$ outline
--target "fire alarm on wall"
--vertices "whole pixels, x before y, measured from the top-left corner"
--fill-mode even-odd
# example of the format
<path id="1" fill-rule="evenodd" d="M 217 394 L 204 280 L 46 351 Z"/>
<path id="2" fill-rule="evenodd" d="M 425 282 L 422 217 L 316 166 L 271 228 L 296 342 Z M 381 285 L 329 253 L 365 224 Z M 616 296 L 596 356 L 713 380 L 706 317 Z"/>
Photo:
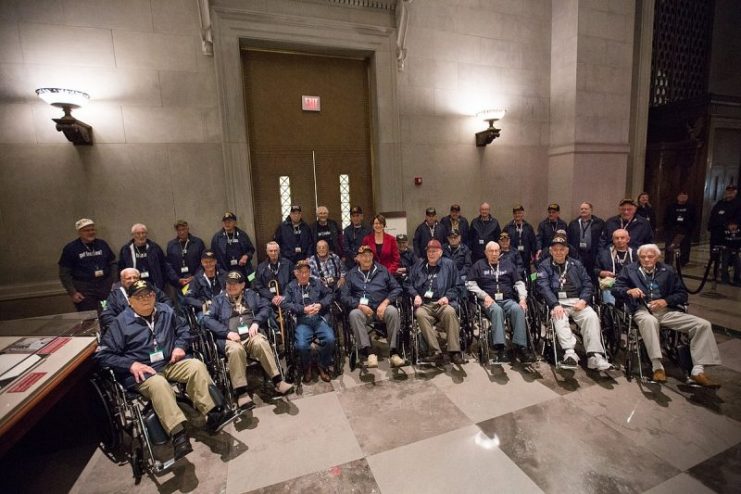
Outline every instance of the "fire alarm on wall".
<path id="1" fill-rule="evenodd" d="M 418 186 L 423 184 L 423 179 L 421 176 L 417 176 L 415 177 L 414 178 L 414 184 Z"/>

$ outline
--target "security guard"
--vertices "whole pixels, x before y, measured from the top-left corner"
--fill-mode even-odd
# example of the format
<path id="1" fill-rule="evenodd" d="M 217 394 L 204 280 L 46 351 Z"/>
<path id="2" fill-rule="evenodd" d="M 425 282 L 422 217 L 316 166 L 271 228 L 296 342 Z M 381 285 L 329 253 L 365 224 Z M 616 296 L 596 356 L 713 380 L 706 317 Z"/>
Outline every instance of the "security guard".
<path id="1" fill-rule="evenodd" d="M 469 245 L 472 255 L 472 263 L 485 257 L 485 245 L 489 242 L 498 240 L 501 232 L 501 228 L 498 221 L 490 214 L 491 206 L 485 202 L 479 206 L 479 216 L 472 220 L 470 227 L 469 238 Z"/>
<path id="2" fill-rule="evenodd" d="M 302 220 L 302 209 L 300 205 L 291 206 L 289 215 L 277 228 L 273 239 L 280 245 L 281 251 L 285 257 L 291 260 L 294 264 L 298 261 L 310 257 L 313 253 L 314 242 L 310 227 Z"/>
<path id="3" fill-rule="evenodd" d="M 537 251 L 537 240 L 534 228 L 525 219 L 525 212 L 524 207 L 520 204 L 515 204 L 512 209 L 513 215 L 513 220 L 508 223 L 504 228 L 511 240 L 511 248 L 519 253 L 522 265 L 526 272 L 530 273 L 530 268 L 533 257 Z"/>
<path id="4" fill-rule="evenodd" d="M 725 189 L 723 198 L 714 205 L 710 213 L 707 230 L 710 232 L 710 239 L 711 249 L 715 247 L 720 246 L 723 242 L 724 232 L 728 223 L 732 221 L 741 222 L 741 198 L 737 198 L 737 187 L 734 185 L 728 185 Z"/>
<path id="5" fill-rule="evenodd" d="M 447 241 L 447 235 L 446 228 L 437 220 L 437 216 L 435 208 L 430 207 L 425 210 L 425 220 L 419 224 L 415 231 L 413 239 L 413 247 L 415 254 L 419 257 L 424 257 L 425 249 L 429 241 L 434 239 L 443 244 Z"/>
<path id="6" fill-rule="evenodd" d="M 148 231 L 146 225 L 138 223 L 132 226 L 131 231 L 132 239 L 121 248 L 119 256 L 119 269 L 131 267 L 139 270 L 141 279 L 149 281 L 160 290 L 164 290 L 167 282 L 175 286 L 180 286 L 178 276 L 166 259 L 164 253 L 159 245 L 148 238 Z"/>
<path id="7" fill-rule="evenodd" d="M 680 248 L 680 257 L 679 261 L 681 266 L 685 266 L 689 261 L 692 235 L 696 225 L 696 210 L 694 206 L 688 202 L 688 194 L 684 191 L 680 191 L 677 196 L 676 202 L 668 206 L 664 218 L 664 228 L 667 259 L 669 263 L 674 263 L 674 253 L 676 248 Z"/>
<path id="8" fill-rule="evenodd" d="M 318 242 L 321 240 L 327 241 L 330 251 L 342 257 L 342 249 L 341 238 L 342 230 L 336 221 L 329 218 L 329 212 L 327 206 L 319 206 L 316 210 L 317 220 L 311 226 L 312 237 L 314 242 Z"/>
<path id="9" fill-rule="evenodd" d="M 120 273 L 120 282 L 114 284 L 107 299 L 101 303 L 101 310 L 99 318 L 102 333 L 105 332 L 119 314 L 129 307 L 128 289 L 132 284 L 140 279 L 140 275 L 139 271 L 133 268 L 125 268 Z M 153 286 L 156 297 L 156 302 L 164 304 L 174 309 L 173 303 L 165 293 L 157 288 Z"/>
<path id="10" fill-rule="evenodd" d="M 247 233 L 237 227 L 237 217 L 232 211 L 226 211 L 222 218 L 223 228 L 214 234 L 211 241 L 211 250 L 215 253 L 219 267 L 222 271 L 227 272 L 231 270 L 237 270 L 243 273 L 247 278 L 253 271 L 251 260 L 254 255 L 255 251 L 254 247 Z"/>
<path id="11" fill-rule="evenodd" d="M 201 239 L 190 234 L 188 222 L 184 220 L 177 220 L 174 226 L 176 233 L 176 238 L 169 241 L 166 248 L 166 253 L 167 261 L 178 276 L 178 286 L 183 287 L 189 283 L 200 266 L 201 256 L 205 249 L 205 245 Z"/>
<path id="12" fill-rule="evenodd" d="M 342 238 L 343 248 L 343 253 L 345 264 L 348 270 L 355 265 L 354 255 L 357 251 L 365 236 L 371 233 L 371 228 L 363 223 L 363 211 L 361 207 L 356 206 L 351 209 L 351 224 L 344 229 Z"/>
<path id="13" fill-rule="evenodd" d="M 724 232 L 723 245 L 723 249 L 721 257 L 721 276 L 722 282 L 737 286 L 741 286 L 741 229 L 739 229 L 739 222 L 733 219 L 728 222 L 728 226 Z M 732 267 L 734 271 L 733 280 L 730 279 L 730 270 Z"/>
<path id="14" fill-rule="evenodd" d="M 197 320 L 201 322 L 205 313 L 210 307 L 214 298 L 218 295 L 225 289 L 227 273 L 219 269 L 215 253 L 210 249 L 204 251 L 201 256 L 201 267 L 194 273 L 192 281 L 188 285 L 186 292 L 184 294 L 184 303 L 194 309 Z"/>
<path id="15" fill-rule="evenodd" d="M 450 206 L 450 214 L 442 218 L 440 222 L 446 229 L 449 232 L 456 229 L 460 235 L 462 244 L 468 245 L 469 241 L 469 229 L 470 229 L 468 220 L 460 214 L 461 208 L 460 204 L 454 204 Z"/>
<path id="16" fill-rule="evenodd" d="M 536 246 L 537 250 L 536 257 L 539 260 L 545 256 L 544 250 L 548 250 L 552 240 L 558 230 L 562 230 L 566 231 L 568 226 L 560 217 L 560 206 L 556 203 L 550 203 L 547 208 L 547 217 L 539 223 L 536 238 Z"/>
<path id="17" fill-rule="evenodd" d="M 98 310 L 100 302 L 106 300 L 111 289 L 115 267 L 115 256 L 107 243 L 103 240 L 96 238 L 96 230 L 94 220 L 83 217 L 74 224 L 79 237 L 65 245 L 58 261 L 60 281 L 69 295 L 78 311 Z"/>

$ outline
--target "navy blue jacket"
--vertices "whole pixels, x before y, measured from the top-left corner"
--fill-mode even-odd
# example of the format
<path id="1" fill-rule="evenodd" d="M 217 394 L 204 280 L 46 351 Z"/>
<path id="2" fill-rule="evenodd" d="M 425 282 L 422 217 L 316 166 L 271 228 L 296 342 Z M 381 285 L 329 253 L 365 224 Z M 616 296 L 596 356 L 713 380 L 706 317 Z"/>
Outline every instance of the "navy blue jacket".
<path id="1" fill-rule="evenodd" d="M 507 251 L 501 251 L 500 255 L 500 259 L 506 259 L 513 263 L 517 269 L 518 272 L 521 276 L 524 275 L 525 269 L 522 258 L 517 251 L 513 250 Z"/>
<path id="2" fill-rule="evenodd" d="M 667 303 L 669 308 L 677 308 L 688 303 L 688 295 L 676 271 L 671 266 L 657 261 L 655 268 L 655 275 L 653 282 L 657 284 L 662 297 Z M 628 289 L 638 288 L 647 294 L 651 291 L 648 285 L 649 283 L 639 270 L 640 266 L 639 261 L 625 266 L 617 278 L 611 292 L 617 299 L 626 302 L 632 313 L 640 307 L 638 302 L 627 294 Z"/>
<path id="3" fill-rule="evenodd" d="M 462 244 L 468 245 L 469 235 L 470 229 L 468 220 L 464 216 L 459 216 L 458 221 L 458 230 L 460 234 Z M 445 227 L 447 232 L 449 232 L 453 229 L 452 224 L 452 220 L 450 215 L 441 218 L 440 223 Z"/>
<path id="4" fill-rule="evenodd" d="M 596 216 L 592 216 L 592 221 L 589 229 L 590 241 L 590 247 L 588 250 L 580 248 L 581 238 L 581 228 L 579 222 L 580 218 L 576 218 L 569 223 L 567 230 L 567 235 L 568 243 L 578 249 L 578 257 L 588 270 L 593 270 L 597 256 L 601 248 L 601 241 L 605 224 L 604 220 Z"/>
<path id="5" fill-rule="evenodd" d="M 304 306 L 316 303 L 320 303 L 322 307 L 319 314 L 320 316 L 327 313 L 333 301 L 333 292 L 323 283 L 318 278 L 310 277 L 307 287 L 302 288 L 295 279 L 290 282 L 286 288 L 285 297 L 281 305 L 283 309 L 287 310 L 295 315 L 300 319 L 304 316 Z"/>
<path id="6" fill-rule="evenodd" d="M 465 245 L 462 242 L 454 252 L 449 244 L 444 245 L 443 250 L 443 256 L 448 258 L 454 261 L 459 272 L 459 275 L 463 277 L 464 281 L 472 264 L 470 249 Z"/>
<path id="7" fill-rule="evenodd" d="M 560 280 L 559 275 L 553 268 L 553 263 L 551 259 L 540 263 L 538 269 L 536 282 L 538 291 L 542 295 L 551 310 L 559 304 L 558 293 L 560 290 Z M 579 292 L 579 299 L 583 300 L 589 303 L 594 292 L 593 285 L 589 275 L 581 262 L 577 260 L 569 258 L 567 259 L 568 265 L 566 276 Z"/>
<path id="8" fill-rule="evenodd" d="M 118 380 L 128 388 L 136 387 L 135 379 L 129 370 L 134 361 L 148 365 L 159 372 L 169 363 L 173 351 L 176 347 L 188 352 L 191 339 L 189 327 L 184 319 L 177 317 L 173 309 L 166 305 L 157 302 L 155 306 L 154 323 L 154 336 L 157 342 L 158 349 L 163 351 L 164 359 L 154 363 L 150 363 L 150 354 L 155 351 L 154 342 L 151 331 L 143 318 L 139 316 L 129 307 L 116 317 L 108 330 L 103 335 L 98 349 L 94 357 L 99 366 L 112 368 Z"/>
<path id="9" fill-rule="evenodd" d="M 730 201 L 722 199 L 715 204 L 711 210 L 708 220 L 708 224 L 707 228 L 711 235 L 710 241 L 711 245 L 717 245 L 722 243 L 723 234 L 729 221 L 734 221 L 741 222 L 741 197 L 737 197 Z"/>
<path id="10" fill-rule="evenodd" d="M 231 270 L 240 270 L 246 275 L 252 274 L 253 269 L 251 263 L 252 258 L 255 252 L 254 247 L 247 233 L 240 229 L 235 227 L 234 234 L 227 235 L 223 228 L 214 234 L 211 241 L 211 249 L 215 253 L 218 263 L 218 267 L 222 270 L 227 272 Z M 238 265 L 238 261 L 244 255 L 248 255 L 248 261 L 246 265 L 242 267 Z"/>
<path id="11" fill-rule="evenodd" d="M 314 242 L 310 227 L 302 219 L 297 226 L 299 234 L 296 234 L 289 216 L 277 228 L 273 238 L 279 245 L 281 249 L 281 255 L 295 263 L 300 260 L 305 259 L 313 255 L 314 249 Z"/>
<path id="12" fill-rule="evenodd" d="M 629 232 L 630 237 L 629 246 L 635 249 L 645 244 L 653 243 L 653 231 L 650 224 L 643 217 L 636 215 L 627 225 L 623 226 L 624 222 L 619 215 L 608 219 L 605 223 L 604 235 L 602 236 L 601 248 L 609 247 L 612 242 L 612 236 L 615 230 L 623 228 Z"/>
<path id="13" fill-rule="evenodd" d="M 424 221 L 416 228 L 413 240 L 413 247 L 415 254 L 419 257 L 425 256 L 427 245 L 430 240 L 436 239 L 443 245 L 447 242 L 447 228 L 441 223 L 437 221 L 432 228 Z"/>
<path id="14" fill-rule="evenodd" d="M 79 238 L 67 243 L 62 251 L 58 264 L 62 268 L 69 270 L 72 279 L 86 282 L 103 281 L 109 284 L 115 262 L 115 256 L 107 243 L 103 240 L 97 238 L 89 245 L 84 244 Z M 99 277 L 94 276 L 97 270 L 103 270 L 103 276 Z M 70 294 L 74 292 L 74 287 L 64 285 Z"/>
<path id="15" fill-rule="evenodd" d="M 206 276 L 203 268 L 197 270 L 188 286 L 188 290 L 184 293 L 184 300 L 186 304 L 196 309 L 196 313 L 202 311 L 203 304 L 207 301 L 211 301 L 225 289 L 226 272 L 221 270 L 216 267 L 216 283 L 213 287 Z"/>
<path id="16" fill-rule="evenodd" d="M 613 264 L 612 251 L 610 247 L 600 250 L 595 263 L 594 272 L 596 277 L 599 277 L 600 271 L 611 271 L 617 276 L 621 271 Z M 638 257 L 634 249 L 628 246 L 628 251 L 625 263 L 625 265 L 629 264 L 638 260 Z"/>
<path id="17" fill-rule="evenodd" d="M 489 241 L 493 241 L 497 242 L 501 232 L 501 228 L 497 219 L 492 216 L 489 217 L 489 221 L 483 221 L 479 215 L 471 222 L 469 234 L 469 245 L 472 255 L 473 262 L 485 257 L 485 246 Z"/>
<path id="18" fill-rule="evenodd" d="M 135 268 L 140 271 L 142 279 L 149 281 L 159 289 L 163 291 L 167 282 L 177 287 L 179 278 L 171 266 L 166 260 L 164 253 L 159 245 L 151 240 L 147 239 L 145 247 L 146 257 L 134 257 L 136 250 L 133 246 L 133 240 L 130 241 L 121 248 L 119 256 L 119 271 L 128 268 Z M 144 276 L 146 272 L 149 276 Z"/>
<path id="19" fill-rule="evenodd" d="M 568 225 L 560 218 L 554 223 L 550 221 L 547 218 L 539 223 L 536 238 L 536 250 L 547 250 L 550 245 L 554 235 L 559 230 L 567 231 Z"/>
<path id="20" fill-rule="evenodd" d="M 368 283 L 365 282 L 365 274 L 360 270 L 359 266 L 352 268 L 346 275 L 346 281 L 341 290 L 341 300 L 343 305 L 351 310 L 357 307 L 360 302 L 360 298 L 364 296 L 368 298 L 368 306 L 375 311 L 384 299 L 388 299 L 393 304 L 402 293 L 402 289 L 394 277 L 385 267 L 375 261 L 371 268 Z"/>
<path id="21" fill-rule="evenodd" d="M 320 225 L 317 220 L 311 226 L 311 230 L 314 246 L 321 240 L 327 241 L 330 250 L 339 256 L 343 256 L 341 236 L 343 232 L 337 222 L 329 218 L 326 225 Z"/>
<path id="22" fill-rule="evenodd" d="M 400 267 L 403 267 L 407 268 L 407 274 L 410 268 L 417 262 L 418 258 L 414 253 L 412 249 L 408 249 L 400 253 Z"/>
<path id="23" fill-rule="evenodd" d="M 351 224 L 346 227 L 343 231 L 342 239 L 343 249 L 343 254 L 346 259 L 346 266 L 349 268 L 355 265 L 354 257 L 357 253 L 358 249 L 362 243 L 364 237 L 371 233 L 372 230 L 367 226 L 363 224 L 359 227 L 355 227 Z"/>
<path id="24" fill-rule="evenodd" d="M 180 242 L 177 238 L 169 241 L 166 248 L 166 255 L 167 261 L 179 278 L 187 278 L 194 275 L 201 266 L 200 262 L 202 253 L 205 249 L 205 245 L 201 239 L 190 234 L 186 246 L 184 250 Z M 183 272 L 183 267 L 187 267 L 187 272 Z"/>
<path id="25" fill-rule="evenodd" d="M 465 290 L 464 286 L 454 262 L 447 258 L 441 257 L 438 263 L 439 269 L 438 273 L 434 281 L 438 298 L 447 297 L 452 306 L 457 302 L 459 294 Z M 413 298 L 417 296 L 423 297 L 429 286 L 428 275 L 428 262 L 426 256 L 414 265 L 405 286 L 408 295 Z"/>
<path id="26" fill-rule="evenodd" d="M 254 282 L 253 289 L 259 293 L 266 300 L 271 301 L 275 294 L 271 292 L 269 284 L 272 280 L 277 279 L 278 283 L 278 287 L 281 295 L 284 295 L 284 291 L 288 284 L 293 278 L 294 263 L 282 256 L 276 265 L 271 265 L 268 259 L 258 265 Z M 277 274 L 272 271 L 277 269 Z"/>
<path id="27" fill-rule="evenodd" d="M 695 227 L 696 217 L 696 211 L 694 206 L 689 203 L 682 205 L 675 203 L 668 206 L 664 218 L 664 227 L 667 234 L 667 241 L 671 242 L 673 235 L 678 234 L 691 235 Z"/>
<path id="28" fill-rule="evenodd" d="M 486 292 L 489 296 L 494 297 L 498 287 L 504 298 L 519 301 L 519 297 L 514 287 L 518 281 L 522 281 L 519 270 L 510 258 L 500 258 L 498 262 L 499 274 L 499 282 L 497 283 L 496 273 L 497 269 L 491 267 L 486 259 L 479 260 L 470 268 L 468 280 L 476 282 L 480 289 Z"/>
<path id="29" fill-rule="evenodd" d="M 227 291 L 223 291 L 214 298 L 211 306 L 208 311 L 204 314 L 203 323 L 205 327 L 213 333 L 216 339 L 216 343 L 220 351 L 224 352 L 226 339 L 229 332 L 229 321 L 232 316 L 233 310 Z M 264 326 L 270 315 L 270 308 L 269 303 L 262 298 L 253 290 L 246 288 L 243 293 L 243 304 L 252 311 L 253 319 L 260 327 Z"/>
<path id="30" fill-rule="evenodd" d="M 511 220 L 503 229 L 509 234 L 511 241 L 511 247 L 513 251 L 517 251 L 520 255 L 523 266 L 529 266 L 531 261 L 537 250 L 537 240 L 535 230 L 527 221 L 523 221 L 521 234 L 518 230 L 514 220 Z M 522 245 L 522 250 L 518 247 Z"/>
<path id="31" fill-rule="evenodd" d="M 100 325 L 104 330 L 110 326 L 118 315 L 122 313 L 125 309 L 129 307 L 129 302 L 128 297 L 124 292 L 120 283 L 114 284 L 106 301 L 100 303 L 103 308 L 99 316 Z M 154 287 L 157 302 L 168 306 L 174 308 L 173 302 L 170 299 L 164 292 L 156 287 Z"/>

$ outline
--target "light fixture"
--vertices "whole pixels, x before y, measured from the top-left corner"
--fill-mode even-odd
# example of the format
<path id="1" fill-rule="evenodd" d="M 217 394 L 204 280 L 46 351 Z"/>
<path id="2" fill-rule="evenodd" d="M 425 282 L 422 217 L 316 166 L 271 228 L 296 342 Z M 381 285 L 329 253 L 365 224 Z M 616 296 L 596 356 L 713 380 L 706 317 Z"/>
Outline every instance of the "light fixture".
<path id="1" fill-rule="evenodd" d="M 36 94 L 44 101 L 53 106 L 63 109 L 65 115 L 61 118 L 52 119 L 56 124 L 56 130 L 64 133 L 65 137 L 71 142 L 76 145 L 92 145 L 92 127 L 89 125 L 74 118 L 71 114 L 71 110 L 85 105 L 89 100 L 89 95 L 83 92 L 74 90 L 57 88 L 41 88 L 36 90 Z"/>
<path id="2" fill-rule="evenodd" d="M 476 133 L 476 147 L 483 147 L 491 143 L 495 139 L 500 136 L 500 129 L 494 127 L 494 123 L 502 118 L 506 112 L 502 109 L 492 109 L 479 112 L 476 116 L 489 123 L 489 127 L 486 130 Z"/>

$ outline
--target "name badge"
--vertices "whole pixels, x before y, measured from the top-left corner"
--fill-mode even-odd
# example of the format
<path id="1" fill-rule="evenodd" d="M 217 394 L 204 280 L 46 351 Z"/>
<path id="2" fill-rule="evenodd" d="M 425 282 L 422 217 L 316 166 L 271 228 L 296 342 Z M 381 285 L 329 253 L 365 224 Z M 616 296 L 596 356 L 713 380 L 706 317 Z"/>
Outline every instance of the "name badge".
<path id="1" fill-rule="evenodd" d="M 433 296 L 433 291 L 431 290 L 427 290 L 424 295 L 424 298 L 432 298 Z"/>
<path id="2" fill-rule="evenodd" d="M 301 249 L 302 250 L 300 246 L 296 246 L 298 247 L 295 247 L 294 251 L 297 253 L 301 253 Z"/>
<path id="3" fill-rule="evenodd" d="M 503 299 L 503 294 L 501 293 L 495 293 L 495 295 L 494 299 L 497 301 L 502 301 Z"/>
<path id="4" fill-rule="evenodd" d="M 587 243 L 585 242 L 580 242 L 579 247 L 582 249 L 586 249 L 587 247 Z"/>
<path id="5" fill-rule="evenodd" d="M 144 279 L 149 278 L 149 272 L 147 271 L 142 271 L 140 274 L 140 278 Z"/>
<path id="6" fill-rule="evenodd" d="M 271 293 L 276 294 L 276 287 L 272 286 L 269 289 L 269 290 Z"/>
<path id="7" fill-rule="evenodd" d="M 236 259 L 231 259 L 230 261 L 230 265 L 234 266 L 238 265 L 238 260 Z"/>
<path id="8" fill-rule="evenodd" d="M 484 241 L 483 239 L 479 239 L 479 245 L 484 245 Z"/>
<path id="9" fill-rule="evenodd" d="M 325 279 L 326 283 L 329 285 L 333 285 L 335 281 L 334 277 L 330 276 L 327 276 Z"/>
<path id="10" fill-rule="evenodd" d="M 182 266 L 180 271 L 182 272 L 180 273 L 187 273 L 189 272 L 189 268 L 186 266 Z"/>
<path id="11" fill-rule="evenodd" d="M 239 326 L 238 327 L 238 334 L 241 336 L 249 333 L 249 327 L 246 325 L 241 325 Z"/>
<path id="12" fill-rule="evenodd" d="M 150 358 L 150 363 L 154 363 L 165 360 L 164 359 L 164 354 L 163 350 L 157 350 L 149 354 Z"/>
<path id="13" fill-rule="evenodd" d="M 96 270 L 94 271 L 94 275 L 97 279 L 99 277 L 103 277 L 104 275 L 104 271 L 102 270 Z"/>
<path id="14" fill-rule="evenodd" d="M 518 245 L 517 250 L 521 252 L 525 250 L 524 246 L 522 245 Z"/>
<path id="15" fill-rule="evenodd" d="M 309 298 L 309 294 L 307 293 L 303 293 L 302 296 L 302 298 L 307 299 Z"/>
<path id="16" fill-rule="evenodd" d="M 560 299 L 564 299 L 568 298 L 567 295 L 568 294 L 564 291 L 559 291 L 558 294 L 558 298 Z"/>
<path id="17" fill-rule="evenodd" d="M 678 221 L 676 222 L 683 222 L 684 220 L 683 216 L 678 216 L 676 220 Z"/>
<path id="18" fill-rule="evenodd" d="M 369 300 L 368 298 L 364 296 L 365 297 L 361 297 L 359 303 L 361 305 L 369 305 Z"/>

